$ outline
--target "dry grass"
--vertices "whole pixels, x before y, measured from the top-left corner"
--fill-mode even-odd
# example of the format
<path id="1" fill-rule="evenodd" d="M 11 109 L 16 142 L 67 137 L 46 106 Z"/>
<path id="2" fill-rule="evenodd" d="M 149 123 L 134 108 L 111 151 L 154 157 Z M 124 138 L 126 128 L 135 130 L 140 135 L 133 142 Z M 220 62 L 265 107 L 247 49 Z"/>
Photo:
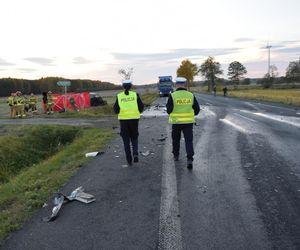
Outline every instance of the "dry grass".
<path id="1" fill-rule="evenodd" d="M 282 103 L 292 105 L 300 106 L 300 89 L 251 89 L 247 90 L 233 90 L 229 92 L 230 97 L 231 96 L 249 99 L 264 101 L 269 101 Z"/>

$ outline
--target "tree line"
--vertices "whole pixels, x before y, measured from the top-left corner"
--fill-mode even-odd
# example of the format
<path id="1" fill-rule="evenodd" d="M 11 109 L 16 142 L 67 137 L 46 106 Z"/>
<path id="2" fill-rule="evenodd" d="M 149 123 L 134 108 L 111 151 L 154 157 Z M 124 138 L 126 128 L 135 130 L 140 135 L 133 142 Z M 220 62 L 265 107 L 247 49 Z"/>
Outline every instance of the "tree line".
<path id="1" fill-rule="evenodd" d="M 188 86 L 192 86 L 193 82 L 195 76 L 200 74 L 206 80 L 208 87 L 208 91 L 211 91 L 214 85 L 216 85 L 217 81 L 221 79 L 219 76 L 223 75 L 223 71 L 221 68 L 221 64 L 214 59 L 215 58 L 210 56 L 198 67 L 197 64 L 193 64 L 190 60 L 183 60 L 177 70 L 177 76 L 185 77 L 188 81 Z M 300 58 L 298 61 L 294 61 L 290 62 L 286 70 L 286 75 L 283 77 L 278 77 L 277 67 L 275 65 L 271 65 L 269 71 L 262 78 L 257 81 L 258 84 L 262 84 L 266 88 L 271 86 L 275 83 L 279 83 L 300 82 Z M 250 78 L 243 78 L 247 73 L 246 67 L 241 63 L 237 61 L 234 61 L 229 64 L 227 73 L 229 81 L 232 84 L 236 87 L 238 85 L 243 81 L 243 83 L 250 84 Z"/>
<path id="2" fill-rule="evenodd" d="M 33 80 L 10 78 L 4 78 L 0 79 L 0 96 L 8 96 L 12 93 L 19 91 L 26 94 L 34 93 L 35 94 L 42 94 L 40 93 L 50 91 L 58 93 L 63 92 L 63 87 L 57 86 L 57 81 L 70 80 L 59 77 L 47 77 L 45 78 L 41 78 L 37 80 Z M 97 81 L 81 79 L 74 79 L 69 81 L 71 81 L 71 85 L 68 89 L 68 92 L 96 91 L 117 89 L 121 87 L 108 82 Z"/>

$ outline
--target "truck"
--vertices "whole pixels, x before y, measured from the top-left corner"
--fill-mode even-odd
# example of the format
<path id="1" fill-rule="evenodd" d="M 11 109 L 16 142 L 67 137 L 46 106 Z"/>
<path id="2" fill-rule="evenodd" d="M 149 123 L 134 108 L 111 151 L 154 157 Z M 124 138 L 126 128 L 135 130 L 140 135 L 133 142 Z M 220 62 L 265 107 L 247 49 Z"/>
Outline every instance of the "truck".
<path id="1" fill-rule="evenodd" d="M 171 92 L 172 94 L 173 90 L 174 84 L 172 80 L 172 76 L 159 76 L 158 87 L 159 93 L 161 97 L 164 96 L 168 96 Z"/>

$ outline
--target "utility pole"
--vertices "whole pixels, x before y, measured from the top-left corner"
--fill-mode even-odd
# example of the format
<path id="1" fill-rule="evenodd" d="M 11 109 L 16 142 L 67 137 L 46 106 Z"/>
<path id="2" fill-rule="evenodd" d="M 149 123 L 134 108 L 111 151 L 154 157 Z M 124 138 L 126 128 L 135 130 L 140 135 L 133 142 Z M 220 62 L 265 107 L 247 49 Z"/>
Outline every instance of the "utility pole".
<path id="1" fill-rule="evenodd" d="M 269 45 L 269 42 L 266 47 L 268 50 L 268 78 L 270 81 L 270 50 L 272 47 L 273 46 Z"/>

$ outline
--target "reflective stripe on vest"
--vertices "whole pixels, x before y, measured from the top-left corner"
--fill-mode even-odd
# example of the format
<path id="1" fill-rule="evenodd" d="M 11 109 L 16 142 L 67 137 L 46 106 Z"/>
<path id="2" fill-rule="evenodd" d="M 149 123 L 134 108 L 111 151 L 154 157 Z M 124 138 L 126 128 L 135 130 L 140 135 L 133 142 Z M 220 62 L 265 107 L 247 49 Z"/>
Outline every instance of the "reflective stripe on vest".
<path id="1" fill-rule="evenodd" d="M 170 112 L 169 118 L 169 122 L 172 124 L 183 124 L 194 123 L 195 121 L 195 117 L 193 108 L 192 108 L 194 100 L 194 97 L 192 93 L 185 90 L 178 90 L 180 91 L 176 91 L 171 94 L 173 101 L 173 110 L 171 114 Z"/>
<path id="2" fill-rule="evenodd" d="M 124 92 L 119 93 L 117 97 L 118 98 L 118 102 L 120 109 L 120 111 L 118 115 L 118 119 L 120 120 L 139 119 L 140 117 L 140 113 L 138 109 L 137 99 L 137 95 L 135 92 L 131 91 L 130 90 L 128 96 L 127 94 L 126 96 Z"/>

